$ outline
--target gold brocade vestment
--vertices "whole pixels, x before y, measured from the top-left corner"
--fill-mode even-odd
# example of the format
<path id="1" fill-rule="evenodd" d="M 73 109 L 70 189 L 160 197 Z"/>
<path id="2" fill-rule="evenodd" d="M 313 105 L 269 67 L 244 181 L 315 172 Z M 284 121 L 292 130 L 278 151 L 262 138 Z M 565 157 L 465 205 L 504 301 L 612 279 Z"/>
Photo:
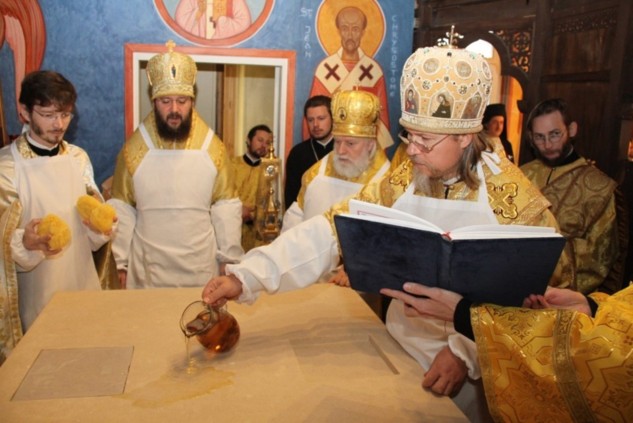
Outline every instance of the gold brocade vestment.
<path id="1" fill-rule="evenodd" d="M 242 156 L 238 156 L 231 159 L 233 167 L 235 186 L 243 205 L 255 209 L 257 197 L 256 197 L 260 174 L 262 170 L 259 163 L 255 166 L 248 164 Z M 245 253 L 255 247 L 263 244 L 262 240 L 257 239 L 256 234 L 256 229 L 254 221 L 242 223 L 242 244 Z"/>
<path id="2" fill-rule="evenodd" d="M 614 192 L 616 183 L 596 168 L 588 163 L 585 158 L 580 158 L 571 163 L 555 168 L 549 167 L 539 160 L 535 160 L 521 167 L 525 174 L 542 192 L 552 205 L 551 210 L 558 222 L 562 233 L 568 240 L 566 248 L 568 255 L 572 258 L 573 270 L 572 288 L 586 294 L 593 291 L 602 283 L 616 259 L 618 250 L 617 235 L 616 210 Z"/>
<path id="3" fill-rule="evenodd" d="M 633 285 L 610 297 L 602 292 L 590 295 L 600 305 L 594 318 L 578 312 L 566 310 L 534 310 L 487 305 L 471 308 L 471 320 L 478 348 L 483 380 L 490 412 L 497 422 L 589 422 L 594 421 L 633 422 Z"/>

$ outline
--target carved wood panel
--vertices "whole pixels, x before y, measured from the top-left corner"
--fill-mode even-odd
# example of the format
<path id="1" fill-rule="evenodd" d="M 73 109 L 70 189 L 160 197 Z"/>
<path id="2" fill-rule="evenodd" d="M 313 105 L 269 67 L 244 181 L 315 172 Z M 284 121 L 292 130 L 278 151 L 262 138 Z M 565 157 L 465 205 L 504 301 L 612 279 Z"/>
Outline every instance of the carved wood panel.
<path id="1" fill-rule="evenodd" d="M 617 8 L 593 11 L 579 15 L 558 17 L 554 16 L 552 20 L 552 29 L 551 44 L 547 45 L 544 51 L 545 57 L 543 75 L 559 74 L 581 74 L 589 78 L 592 72 L 608 71 L 612 66 L 611 62 L 612 48 L 616 36 L 617 20 Z"/>

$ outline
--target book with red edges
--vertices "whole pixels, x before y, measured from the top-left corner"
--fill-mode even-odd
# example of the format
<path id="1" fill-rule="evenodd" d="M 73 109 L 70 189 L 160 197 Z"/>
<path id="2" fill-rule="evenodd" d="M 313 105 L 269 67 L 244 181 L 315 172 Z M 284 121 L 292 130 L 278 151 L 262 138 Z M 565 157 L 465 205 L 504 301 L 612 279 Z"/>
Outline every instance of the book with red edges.
<path id="1" fill-rule="evenodd" d="M 516 225 L 473 225 L 446 231 L 421 218 L 393 209 L 374 204 L 350 200 L 350 213 L 335 216 L 334 220 L 346 270 L 353 289 L 365 292 L 378 292 L 382 287 L 401 290 L 404 282 L 416 282 L 457 292 L 475 302 L 483 302 L 509 306 L 520 306 L 527 295 L 544 293 L 565 245 L 565 238 L 552 228 Z"/>

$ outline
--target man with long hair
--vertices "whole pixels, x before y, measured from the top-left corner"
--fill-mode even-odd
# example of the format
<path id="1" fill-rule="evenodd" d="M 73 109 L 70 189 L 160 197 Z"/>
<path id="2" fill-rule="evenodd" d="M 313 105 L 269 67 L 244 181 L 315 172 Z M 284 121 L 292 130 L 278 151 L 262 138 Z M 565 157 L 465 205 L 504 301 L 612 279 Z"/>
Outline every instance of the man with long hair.
<path id="1" fill-rule="evenodd" d="M 402 113 L 400 123 L 406 129 L 402 137 L 407 146 L 408 160 L 378 181 L 365 186 L 354 198 L 386 206 L 421 217 L 447 230 L 474 224 L 515 224 L 557 227 L 554 217 L 548 210 L 549 203 L 508 158 L 498 156 L 484 138 L 480 137 L 482 115 L 490 93 L 491 73 L 484 58 L 456 48 L 430 47 L 417 50 L 405 63 L 400 85 Z M 211 279 L 202 292 L 203 299 L 208 303 L 218 305 L 229 299 L 248 302 L 255 300 L 258 292 L 274 292 L 303 287 L 315 282 L 320 275 L 334 267 L 338 258 L 338 246 L 332 223 L 333 215 L 348 211 L 348 201 L 342 201 L 326 212 L 300 224 L 286 232 L 268 246 L 251 250 L 238 265 L 227 265 L 227 276 Z M 387 312 L 386 323 L 390 334 L 426 369 L 422 386 L 442 395 L 452 395 L 459 391 L 467 378 L 476 379 L 480 377 L 475 344 L 454 330 L 453 326 L 443 321 L 412 315 L 401 301 L 392 301 Z M 438 93 L 451 103 L 451 114 L 447 116 L 433 116 Z M 565 286 L 566 260 L 563 256 L 549 284 Z M 404 103 L 408 89 L 413 89 L 420 100 L 418 109 L 407 111 Z M 459 78 L 451 70 L 459 63 L 461 71 Z M 425 275 L 419 275 L 419 282 L 423 283 Z M 384 248 L 400 248 L 397 244 Z"/>

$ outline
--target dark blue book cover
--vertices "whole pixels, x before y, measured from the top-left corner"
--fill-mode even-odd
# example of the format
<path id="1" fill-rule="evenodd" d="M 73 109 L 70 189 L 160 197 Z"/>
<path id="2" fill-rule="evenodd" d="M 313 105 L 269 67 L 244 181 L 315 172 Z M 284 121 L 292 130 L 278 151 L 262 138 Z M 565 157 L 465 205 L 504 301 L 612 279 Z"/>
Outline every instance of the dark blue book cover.
<path id="1" fill-rule="evenodd" d="M 451 239 L 445 234 L 383 222 L 366 220 L 359 216 L 337 215 L 334 219 L 346 271 L 353 289 L 365 292 L 378 292 L 382 287 L 401 290 L 404 282 L 416 282 L 457 292 L 475 302 L 485 302 L 508 306 L 520 306 L 524 298 L 530 294 L 543 294 L 554 271 L 565 244 L 564 237 L 551 235 L 508 238 L 509 237 L 478 239 Z"/>

